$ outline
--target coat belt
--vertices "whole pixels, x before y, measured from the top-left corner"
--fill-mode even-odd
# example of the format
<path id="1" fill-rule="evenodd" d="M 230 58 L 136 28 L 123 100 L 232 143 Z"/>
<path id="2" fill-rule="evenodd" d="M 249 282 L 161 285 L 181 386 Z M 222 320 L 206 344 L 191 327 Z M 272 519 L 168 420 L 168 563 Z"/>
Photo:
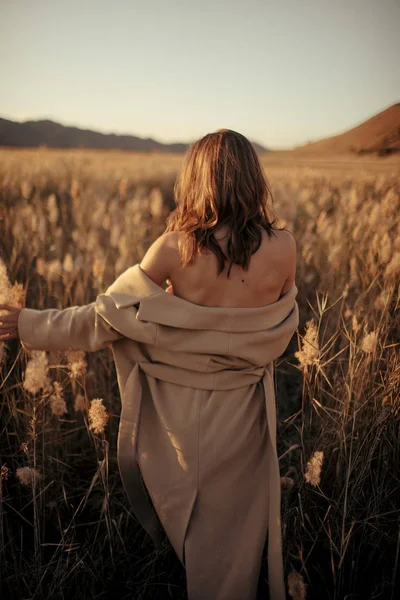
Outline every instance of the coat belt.
<path id="1" fill-rule="evenodd" d="M 129 375 L 124 388 L 118 438 L 118 465 L 124 488 L 136 516 L 142 526 L 152 538 L 157 548 L 160 549 L 163 536 L 163 529 L 143 480 L 137 460 L 137 444 L 141 402 L 143 393 L 150 394 L 146 374 L 167 381 L 185 386 L 185 369 L 159 363 L 137 362 Z M 269 486 L 270 494 L 268 524 L 268 574 L 271 600 L 285 600 L 281 534 L 281 493 L 280 474 L 276 446 L 276 410 L 273 371 L 272 362 L 264 366 L 245 370 L 226 370 L 215 373 L 204 373 L 189 371 L 186 376 L 190 382 L 189 387 L 211 390 L 222 389 L 234 389 L 263 381 L 269 437 L 269 442 L 267 446 L 267 461 L 269 465 Z"/>

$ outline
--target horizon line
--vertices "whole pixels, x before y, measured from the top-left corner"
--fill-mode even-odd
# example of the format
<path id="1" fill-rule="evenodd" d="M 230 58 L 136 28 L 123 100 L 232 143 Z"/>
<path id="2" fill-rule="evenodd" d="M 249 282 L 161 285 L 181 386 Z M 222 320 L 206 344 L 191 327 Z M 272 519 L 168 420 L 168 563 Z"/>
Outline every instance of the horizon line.
<path id="1" fill-rule="evenodd" d="M 110 135 L 130 137 L 135 137 L 142 140 L 151 141 L 165 145 L 190 145 L 194 143 L 203 136 L 194 139 L 186 140 L 172 140 L 166 141 L 159 137 L 155 138 L 150 136 L 145 137 L 134 133 L 124 133 L 112 131 L 106 131 L 100 128 L 67 123 L 61 119 L 54 120 L 54 118 L 46 117 L 25 117 L 21 120 L 14 117 L 8 117 L 0 116 L 0 118 L 21 124 L 29 122 L 35 122 L 48 121 L 65 127 L 78 129 L 84 131 L 88 131 L 105 135 Z M 323 137 L 305 141 L 292 145 L 267 145 L 256 140 L 248 138 L 252 144 L 257 144 L 262 147 L 267 151 L 274 151 L 274 149 L 285 150 L 293 150 L 299 147 L 307 145 L 310 143 L 319 142 L 329 138 L 341 135 L 361 125 L 370 119 L 380 114 L 393 107 L 400 105 L 400 101 L 389 105 L 380 111 L 375 113 L 364 119 L 335 134 L 327 135 Z"/>

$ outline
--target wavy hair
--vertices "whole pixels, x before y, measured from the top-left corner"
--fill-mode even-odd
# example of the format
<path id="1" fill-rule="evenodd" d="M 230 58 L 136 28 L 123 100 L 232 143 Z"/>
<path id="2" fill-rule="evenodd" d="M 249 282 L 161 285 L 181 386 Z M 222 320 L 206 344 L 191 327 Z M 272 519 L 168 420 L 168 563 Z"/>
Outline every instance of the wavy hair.
<path id="1" fill-rule="evenodd" d="M 201 250 L 207 246 L 216 256 L 218 261 L 218 275 L 224 270 L 225 261 L 229 261 L 228 278 L 233 264 L 241 265 L 243 269 L 248 270 L 251 256 L 260 248 L 263 228 L 269 236 L 276 235 L 273 226 L 277 218 L 271 221 L 269 215 L 273 215 L 268 202 L 272 197 L 268 183 L 255 150 L 251 143 L 241 134 L 228 129 L 221 129 L 216 132 L 207 134 L 192 145 L 186 153 L 181 171 L 174 185 L 174 196 L 176 207 L 166 219 L 167 231 L 180 231 L 184 235 L 179 247 L 182 267 L 190 264 Z M 223 252 L 214 235 L 216 226 L 228 225 L 227 255 Z"/>

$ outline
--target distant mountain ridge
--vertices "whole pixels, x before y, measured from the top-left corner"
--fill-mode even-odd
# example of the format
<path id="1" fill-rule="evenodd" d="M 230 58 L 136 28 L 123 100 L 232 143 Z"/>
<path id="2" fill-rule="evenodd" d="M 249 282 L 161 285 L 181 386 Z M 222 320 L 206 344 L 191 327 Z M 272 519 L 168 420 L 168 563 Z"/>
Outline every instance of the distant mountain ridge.
<path id="1" fill-rule="evenodd" d="M 0 118 L 0 146 L 23 147 L 32 147 L 45 146 L 51 148 L 76 148 L 145 151 L 175 152 L 180 153 L 185 152 L 189 146 L 189 143 L 162 143 L 150 138 L 142 138 L 130 135 L 106 134 L 90 130 L 67 126 L 48 120 L 17 122 Z M 255 150 L 260 153 L 268 151 L 258 143 L 252 143 Z"/>
<path id="2" fill-rule="evenodd" d="M 382 156 L 400 152 L 400 103 L 397 103 L 344 133 L 318 141 L 296 148 L 293 152 L 296 154 L 317 154 L 326 155 L 350 153 L 355 153 L 360 155 L 367 154 L 375 154 Z"/>
<path id="3" fill-rule="evenodd" d="M 190 143 L 163 143 L 151 138 L 142 138 L 132 135 L 106 134 L 91 130 L 68 126 L 49 120 L 31 120 L 23 122 L 18 122 L 0 118 L 0 146 L 21 147 L 77 148 L 118 150 L 150 152 L 152 151 L 181 153 L 186 151 Z M 359 155 L 368 154 L 374 154 L 382 156 L 400 152 L 400 102 L 388 108 L 355 127 L 343 133 L 295 148 L 289 152 L 299 156 L 314 155 L 328 156 L 354 153 Z M 258 153 L 264 153 L 270 150 L 252 141 L 253 146 Z"/>

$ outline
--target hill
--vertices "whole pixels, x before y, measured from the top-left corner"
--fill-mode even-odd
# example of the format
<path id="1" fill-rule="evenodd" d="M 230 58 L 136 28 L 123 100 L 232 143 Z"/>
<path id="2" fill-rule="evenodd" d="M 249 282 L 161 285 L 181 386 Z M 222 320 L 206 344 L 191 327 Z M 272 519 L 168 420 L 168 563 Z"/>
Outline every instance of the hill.
<path id="1" fill-rule="evenodd" d="M 398 152 L 400 152 L 400 103 L 397 103 L 359 125 L 344 133 L 318 141 L 299 147 L 294 150 L 295 153 L 308 154 L 336 155 L 348 153 L 365 154 L 376 154 L 382 156 Z"/>
<path id="2" fill-rule="evenodd" d="M 67 126 L 48 120 L 17 122 L 0 118 L 0 146 L 23 147 L 32 147 L 45 146 L 51 148 L 75 148 L 146 151 L 175 152 L 179 153 L 187 151 L 189 144 L 185 143 L 179 143 L 165 144 L 150 138 L 142 138 L 131 135 L 103 134 L 99 132 Z M 256 143 L 252 143 L 258 153 L 266 152 L 266 148 Z"/>

